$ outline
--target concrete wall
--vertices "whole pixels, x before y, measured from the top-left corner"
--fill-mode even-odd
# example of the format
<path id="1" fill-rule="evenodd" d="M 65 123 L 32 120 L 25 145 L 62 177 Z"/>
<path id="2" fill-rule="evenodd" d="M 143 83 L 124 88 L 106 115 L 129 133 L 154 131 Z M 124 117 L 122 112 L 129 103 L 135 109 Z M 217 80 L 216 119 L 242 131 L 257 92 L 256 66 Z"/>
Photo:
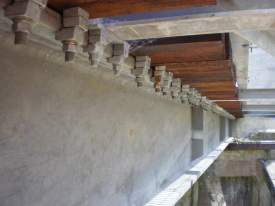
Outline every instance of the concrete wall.
<path id="1" fill-rule="evenodd" d="M 247 117 L 245 118 L 237 119 L 234 124 L 234 132 L 235 136 L 239 138 L 243 138 L 247 137 L 252 133 L 254 133 L 260 131 L 267 131 L 274 130 L 273 133 L 275 130 L 275 119 L 273 118 L 253 118 Z"/>
<path id="2" fill-rule="evenodd" d="M 137 89 L 133 78 L 125 76 L 114 77 L 112 69 L 93 69 L 89 66 L 89 62 L 78 58 L 75 64 L 64 64 L 64 55 L 61 51 L 57 51 L 35 42 L 29 41 L 27 46 L 22 47 L 13 45 L 13 34 L 1 31 L 0 36 L 1 43 L 0 48 L 1 69 L 0 74 L 0 181 L 0 205 L 67 205 L 112 205 L 116 206 L 143 205 L 164 189 L 191 166 L 191 109 L 189 105 L 184 105 L 156 94 L 150 89 Z M 208 154 L 215 147 L 219 144 L 219 118 L 205 111 L 204 116 L 205 131 L 204 155 Z"/>
<path id="3" fill-rule="evenodd" d="M 218 115 L 214 115 L 208 112 L 204 111 L 204 117 L 203 121 L 204 127 L 203 131 L 204 145 L 204 155 L 208 154 L 219 145 L 220 139 L 220 119 Z"/>

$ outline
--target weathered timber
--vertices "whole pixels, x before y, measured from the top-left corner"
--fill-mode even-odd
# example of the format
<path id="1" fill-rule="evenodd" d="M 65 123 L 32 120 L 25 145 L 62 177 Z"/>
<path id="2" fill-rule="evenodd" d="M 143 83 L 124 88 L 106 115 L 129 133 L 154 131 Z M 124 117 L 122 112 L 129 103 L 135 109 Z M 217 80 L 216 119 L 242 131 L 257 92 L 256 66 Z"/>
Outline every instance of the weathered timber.
<path id="1" fill-rule="evenodd" d="M 114 16 L 130 14 L 147 12 L 172 9 L 192 7 L 202 6 L 209 5 L 215 5 L 217 0 L 191 0 L 193 1 L 187 0 L 176 1 L 156 0 L 138 0 L 134 1 L 130 0 L 123 0 L 117 1 L 103 0 L 99 1 L 91 0 L 48 0 L 48 6 L 59 12 L 67 8 L 76 7 L 80 7 L 89 12 L 91 18 L 97 18 Z"/>

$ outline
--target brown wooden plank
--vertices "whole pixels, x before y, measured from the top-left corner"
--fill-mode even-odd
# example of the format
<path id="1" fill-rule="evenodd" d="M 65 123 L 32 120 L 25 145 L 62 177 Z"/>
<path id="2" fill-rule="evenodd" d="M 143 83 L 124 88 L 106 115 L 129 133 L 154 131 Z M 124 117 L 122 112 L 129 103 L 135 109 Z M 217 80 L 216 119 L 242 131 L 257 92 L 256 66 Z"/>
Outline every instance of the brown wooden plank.
<path id="1" fill-rule="evenodd" d="M 207 97 L 211 100 L 238 100 L 238 97 L 235 97 L 235 95 L 208 95 Z"/>
<path id="2" fill-rule="evenodd" d="M 134 56 L 139 56 L 146 55 L 151 58 L 152 65 L 157 64 L 161 64 L 174 63 L 188 61 L 210 61 L 221 60 L 224 58 L 222 53 L 223 47 L 221 41 L 215 42 L 192 43 L 184 44 L 177 44 L 166 46 L 160 46 L 142 47 L 130 53 Z"/>
<path id="3" fill-rule="evenodd" d="M 202 76 L 200 77 L 207 78 L 217 78 L 232 77 L 232 75 L 231 71 L 222 71 L 224 72 L 218 71 L 206 71 L 202 72 L 196 71 L 187 71 L 181 70 L 180 70 L 173 71 L 173 74 L 179 76 L 185 77 L 194 76 L 196 78 Z"/>
<path id="4" fill-rule="evenodd" d="M 231 61 L 229 60 L 219 60 L 215 61 L 210 61 L 192 62 L 188 62 L 172 63 L 168 63 L 165 65 L 167 71 L 172 72 L 179 70 L 184 71 L 200 72 L 209 71 L 219 71 L 217 72 L 231 71 Z M 160 64 L 154 64 L 156 65 L 151 65 L 154 66 L 160 66 Z"/>
<path id="5" fill-rule="evenodd" d="M 222 42 L 223 46 L 224 44 L 225 34 L 207 34 L 205 35 L 199 35 L 185 36 L 169 37 L 153 39 L 136 40 L 128 41 L 132 48 L 134 50 L 140 47 L 162 46 L 168 45 L 179 44 L 199 43 L 208 42 Z"/>
<path id="6" fill-rule="evenodd" d="M 203 91 L 207 92 L 208 91 L 236 91 L 236 88 L 232 86 L 227 86 L 225 87 L 195 87 L 199 92 Z"/>
<path id="7" fill-rule="evenodd" d="M 191 87 L 215 87 L 217 88 L 223 86 L 231 86 L 235 87 L 235 86 L 232 81 L 217 81 L 215 82 L 206 83 L 204 82 L 196 82 L 192 83 L 191 81 L 190 86 Z M 181 83 L 184 84 L 184 82 Z"/>
<path id="8" fill-rule="evenodd" d="M 200 82 L 203 83 L 201 82 L 208 83 L 218 82 L 225 81 L 232 81 L 232 77 L 224 78 L 206 78 L 200 77 L 202 78 L 197 78 L 194 76 L 195 77 L 185 78 L 180 75 L 174 75 L 174 78 L 181 78 L 182 85 L 183 84 L 188 84 Z"/>
<path id="9" fill-rule="evenodd" d="M 61 13 L 63 9 L 74 7 L 80 7 L 90 13 L 90 19 L 94 18 L 98 18 L 114 16 L 130 14 L 147 12 L 165 10 L 182 8 L 202 6 L 209 5 L 216 5 L 216 0 L 173 0 L 124 0 L 115 1 L 113 0 L 48 0 L 48 6 L 53 9 Z"/>
<path id="10" fill-rule="evenodd" d="M 222 96 L 236 96 L 236 92 L 234 91 L 199 91 L 202 95 L 203 96 L 219 95 Z"/>

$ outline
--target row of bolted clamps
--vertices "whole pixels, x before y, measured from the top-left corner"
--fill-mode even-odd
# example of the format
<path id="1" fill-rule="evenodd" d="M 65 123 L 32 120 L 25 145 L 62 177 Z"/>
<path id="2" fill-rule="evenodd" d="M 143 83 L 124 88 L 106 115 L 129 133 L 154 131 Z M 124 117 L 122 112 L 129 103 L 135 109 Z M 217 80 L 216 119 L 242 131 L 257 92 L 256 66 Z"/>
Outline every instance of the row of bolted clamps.
<path id="1" fill-rule="evenodd" d="M 47 4 L 47 0 L 14 0 L 14 3 L 6 8 L 5 12 L 5 16 L 13 21 L 12 30 L 13 33 L 15 33 L 15 38 L 14 43 L 17 44 L 22 45 L 26 45 L 28 36 L 32 33 L 32 28 L 36 25 L 37 25 L 40 19 L 41 11 L 45 8 Z"/>
<path id="2" fill-rule="evenodd" d="M 187 101 L 188 101 L 187 94 L 188 96 L 189 86 L 190 85 L 182 85 L 181 88 L 181 93 L 180 91 L 179 95 L 181 98 L 181 100 L 183 104 Z"/>
<path id="3" fill-rule="evenodd" d="M 89 54 L 89 59 L 91 62 L 91 66 L 93 67 L 97 67 L 98 64 L 102 55 L 103 55 L 104 51 L 105 48 L 108 43 L 107 38 L 107 33 L 105 27 L 95 26 L 89 29 L 88 40 L 88 45 L 83 48 L 83 52 Z"/>
<path id="4" fill-rule="evenodd" d="M 82 45 L 85 46 L 86 42 L 88 27 L 89 13 L 79 7 L 73 7 L 75 8 L 71 8 L 63 10 L 63 26 L 62 30 L 56 32 L 56 40 L 57 40 L 61 41 L 63 45 L 62 47 L 62 51 L 65 52 L 65 62 L 74 63 L 75 57 L 75 55 L 77 51 L 78 45 Z"/>
<path id="5" fill-rule="evenodd" d="M 152 59 L 147 56 L 139 56 L 135 57 L 135 67 L 136 68 L 132 69 L 131 73 L 136 76 L 135 82 L 136 81 L 137 83 L 137 87 L 139 88 L 143 86 L 144 78 L 144 77 L 148 75 L 148 71 L 150 68 L 151 60 Z"/>
<path id="6" fill-rule="evenodd" d="M 161 92 L 161 85 L 163 84 L 166 72 L 166 67 L 164 66 L 156 66 L 153 71 L 153 75 L 150 79 L 154 84 L 155 92 Z"/>
<path id="7" fill-rule="evenodd" d="M 191 104 L 193 106 L 199 107 L 200 106 L 201 94 L 202 93 L 198 93 L 198 91 L 194 88 L 189 88 L 188 94 L 187 97 L 190 105 Z"/>
<path id="8" fill-rule="evenodd" d="M 165 75 L 163 83 L 161 85 L 161 89 L 163 93 L 164 96 L 168 95 L 170 92 L 170 88 L 173 78 L 173 73 L 171 72 L 166 72 Z"/>
<path id="9" fill-rule="evenodd" d="M 129 54 L 130 45 L 126 42 L 123 43 L 125 44 L 114 44 L 113 47 L 113 57 L 108 58 L 108 63 L 112 63 L 113 65 L 114 75 L 116 76 L 120 75 L 122 68 L 122 66 L 124 63 L 125 58 L 127 58 Z"/>
<path id="10" fill-rule="evenodd" d="M 179 78 L 174 78 L 171 84 L 170 91 L 171 91 L 172 99 L 177 99 L 179 96 L 180 91 L 181 93 L 181 79 Z"/>

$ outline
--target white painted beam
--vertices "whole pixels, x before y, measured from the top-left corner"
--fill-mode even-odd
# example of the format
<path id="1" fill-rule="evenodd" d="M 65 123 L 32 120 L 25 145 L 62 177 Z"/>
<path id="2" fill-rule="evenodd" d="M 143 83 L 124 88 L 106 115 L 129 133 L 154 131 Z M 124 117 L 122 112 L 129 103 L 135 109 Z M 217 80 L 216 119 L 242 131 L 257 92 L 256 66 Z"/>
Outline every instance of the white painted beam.
<path id="1" fill-rule="evenodd" d="M 217 158 L 223 151 L 227 146 L 230 143 L 235 139 L 231 137 L 224 141 L 212 152 L 206 157 L 204 158 L 197 164 L 192 168 L 186 172 L 178 179 L 159 194 L 149 202 L 145 205 L 148 206 L 171 206 L 175 205 L 178 201 L 192 186 L 198 179 L 208 168 Z"/>
<path id="2" fill-rule="evenodd" d="M 246 89 L 248 90 L 243 90 L 239 91 L 239 100 L 242 101 L 275 101 L 275 90 L 273 89 Z"/>
<path id="3" fill-rule="evenodd" d="M 266 116 L 267 115 L 271 115 L 275 116 L 275 111 L 244 111 L 243 114 L 248 115 L 261 115 L 262 117 L 262 115 Z"/>
<path id="4" fill-rule="evenodd" d="M 240 31 L 235 33 L 254 44 L 265 51 L 274 56 L 275 56 L 275 46 L 274 48 L 275 42 L 275 32 L 271 30 L 269 31 Z"/>
<path id="5" fill-rule="evenodd" d="M 244 105 L 243 107 L 242 105 L 242 110 L 245 111 L 274 111 L 275 113 L 275 105 Z"/>
<path id="6" fill-rule="evenodd" d="M 241 31 L 273 30 L 275 21 L 275 9 L 263 9 L 261 10 L 250 10 L 238 11 L 224 12 L 189 15 L 176 17 L 151 19 L 137 21 L 123 22 L 113 22 L 110 24 L 105 24 L 106 27 L 121 38 L 125 40 L 143 39 L 154 38 L 177 36 L 194 35 L 216 33 L 223 33 Z M 90 24 L 99 23 L 96 21 L 90 20 Z"/>

